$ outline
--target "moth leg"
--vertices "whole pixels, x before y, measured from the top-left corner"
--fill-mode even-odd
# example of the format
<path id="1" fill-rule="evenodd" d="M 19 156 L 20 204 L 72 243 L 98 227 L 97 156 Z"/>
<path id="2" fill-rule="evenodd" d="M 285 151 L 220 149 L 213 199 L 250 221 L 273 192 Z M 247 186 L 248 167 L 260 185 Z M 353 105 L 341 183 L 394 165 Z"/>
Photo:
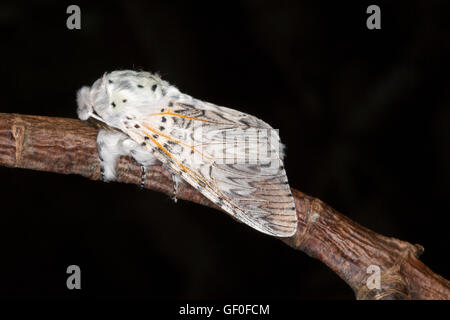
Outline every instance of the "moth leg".
<path id="1" fill-rule="evenodd" d="M 172 199 L 176 204 L 177 202 L 177 194 L 179 185 L 181 181 L 181 179 L 179 175 L 172 171 L 171 172 L 173 183 L 173 194 Z"/>
<path id="2" fill-rule="evenodd" d="M 147 171 L 147 167 L 145 165 L 141 165 L 141 181 L 140 188 L 142 189 L 144 188 L 147 176 L 146 175 Z"/>
<path id="3" fill-rule="evenodd" d="M 123 141 L 128 138 L 125 134 L 118 132 L 109 130 L 101 129 L 98 134 L 97 139 L 97 145 L 100 163 L 101 165 L 102 180 L 106 182 L 116 179 L 115 165 L 120 155 L 126 155 L 130 152 L 123 147 Z"/>
<path id="4" fill-rule="evenodd" d="M 178 188 L 180 184 L 183 180 L 182 180 L 181 176 L 174 171 L 168 166 L 164 164 L 163 163 L 163 168 L 164 168 L 171 173 L 171 175 L 173 183 L 173 194 L 171 198 L 176 204 L 177 202 L 177 198 Z"/>
<path id="5" fill-rule="evenodd" d="M 152 154 L 150 150 L 138 143 L 134 139 L 129 138 L 123 141 L 124 150 L 125 148 L 131 156 L 141 165 L 141 179 L 140 188 L 144 188 L 145 186 L 147 175 L 147 167 L 155 164 L 158 160 Z"/>

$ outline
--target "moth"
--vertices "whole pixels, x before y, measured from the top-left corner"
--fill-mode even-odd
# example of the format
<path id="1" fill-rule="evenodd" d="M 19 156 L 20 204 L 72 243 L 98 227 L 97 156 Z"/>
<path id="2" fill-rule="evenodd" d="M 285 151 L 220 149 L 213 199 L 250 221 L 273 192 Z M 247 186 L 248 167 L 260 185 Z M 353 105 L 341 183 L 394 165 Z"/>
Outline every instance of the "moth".
<path id="1" fill-rule="evenodd" d="M 120 70 L 105 74 L 90 87 L 82 87 L 77 93 L 78 115 L 81 120 L 94 120 L 103 124 L 103 129 L 98 130 L 97 143 L 104 181 L 115 180 L 115 165 L 120 155 L 130 155 L 142 166 L 142 182 L 145 183 L 145 175 L 147 167 L 159 162 L 173 174 L 175 200 L 179 182 L 187 182 L 233 217 L 263 233 L 279 237 L 288 237 L 293 235 L 297 228 L 297 219 L 295 206 L 283 164 L 284 151 L 277 131 L 263 121 L 251 115 L 235 110 L 199 100 L 181 92 L 174 86 L 163 80 L 156 74 L 126 70 Z"/>

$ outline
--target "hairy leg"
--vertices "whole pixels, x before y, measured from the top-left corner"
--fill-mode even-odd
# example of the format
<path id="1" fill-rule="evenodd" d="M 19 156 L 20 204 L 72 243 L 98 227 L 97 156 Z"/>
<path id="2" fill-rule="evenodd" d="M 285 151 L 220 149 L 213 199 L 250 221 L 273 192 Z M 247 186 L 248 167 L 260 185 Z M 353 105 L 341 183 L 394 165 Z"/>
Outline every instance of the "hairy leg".
<path id="1" fill-rule="evenodd" d="M 115 179 L 115 168 L 118 158 L 123 155 L 130 155 L 143 167 L 142 172 L 142 180 L 141 185 L 145 184 L 146 175 L 146 167 L 155 163 L 157 160 L 153 155 L 126 135 L 126 134 L 115 131 L 103 129 L 99 131 L 97 138 L 97 143 L 99 156 L 102 168 L 102 177 L 104 181 L 111 181 Z"/>

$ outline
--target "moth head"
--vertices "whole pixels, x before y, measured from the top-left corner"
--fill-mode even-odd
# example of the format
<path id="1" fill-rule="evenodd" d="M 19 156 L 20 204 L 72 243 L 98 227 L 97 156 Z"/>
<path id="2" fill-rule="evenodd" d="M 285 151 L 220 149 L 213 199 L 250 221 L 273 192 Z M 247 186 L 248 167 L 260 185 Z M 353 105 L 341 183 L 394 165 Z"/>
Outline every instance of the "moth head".
<path id="1" fill-rule="evenodd" d="M 78 106 L 77 111 L 78 117 L 82 120 L 86 120 L 90 117 L 93 112 L 93 108 L 90 97 L 90 88 L 86 86 L 85 86 L 78 90 L 77 95 L 77 104 Z"/>
<path id="2" fill-rule="evenodd" d="M 108 76 L 106 73 L 103 77 L 95 81 L 91 87 L 82 87 L 77 93 L 77 101 L 78 107 L 77 111 L 78 115 L 81 120 L 89 120 L 87 119 L 92 118 L 114 127 L 117 127 L 120 117 L 122 117 L 124 113 L 123 108 L 115 108 L 117 107 L 116 103 L 110 101 L 110 96 L 114 94 L 113 90 L 108 84 Z"/>
<path id="3" fill-rule="evenodd" d="M 103 122 L 114 127 L 120 128 L 122 119 L 126 116 L 130 116 L 143 110 L 147 110 L 153 104 L 158 105 L 159 101 L 167 94 L 168 90 L 178 90 L 161 79 L 158 75 L 154 75 L 147 72 L 138 72 L 127 70 L 123 70 L 104 74 L 102 78 L 98 79 L 91 87 L 83 87 L 77 92 L 78 115 L 81 120 L 86 120 L 91 117 Z"/>

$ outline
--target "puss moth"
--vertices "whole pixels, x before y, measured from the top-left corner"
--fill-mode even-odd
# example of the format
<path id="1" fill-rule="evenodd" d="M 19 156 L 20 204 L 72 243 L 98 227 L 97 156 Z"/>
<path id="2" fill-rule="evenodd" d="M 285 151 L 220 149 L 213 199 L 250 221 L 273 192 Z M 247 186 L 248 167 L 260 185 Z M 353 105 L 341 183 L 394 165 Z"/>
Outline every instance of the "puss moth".
<path id="1" fill-rule="evenodd" d="M 95 119 L 105 124 L 106 128 L 99 131 L 97 141 L 104 180 L 109 181 L 115 179 L 115 166 L 119 156 L 128 155 L 134 158 L 142 167 L 145 176 L 145 168 L 159 161 L 172 173 L 174 180 L 175 196 L 178 182 L 183 181 L 188 183 L 235 218 L 261 232 L 278 237 L 290 237 L 297 231 L 297 217 L 294 199 L 291 193 L 283 163 L 283 148 L 277 131 L 263 121 L 251 115 L 235 110 L 199 100 L 181 92 L 174 86 L 163 80 L 157 74 L 124 70 L 106 73 L 90 87 L 83 87 L 77 92 L 78 115 L 81 120 Z"/>

